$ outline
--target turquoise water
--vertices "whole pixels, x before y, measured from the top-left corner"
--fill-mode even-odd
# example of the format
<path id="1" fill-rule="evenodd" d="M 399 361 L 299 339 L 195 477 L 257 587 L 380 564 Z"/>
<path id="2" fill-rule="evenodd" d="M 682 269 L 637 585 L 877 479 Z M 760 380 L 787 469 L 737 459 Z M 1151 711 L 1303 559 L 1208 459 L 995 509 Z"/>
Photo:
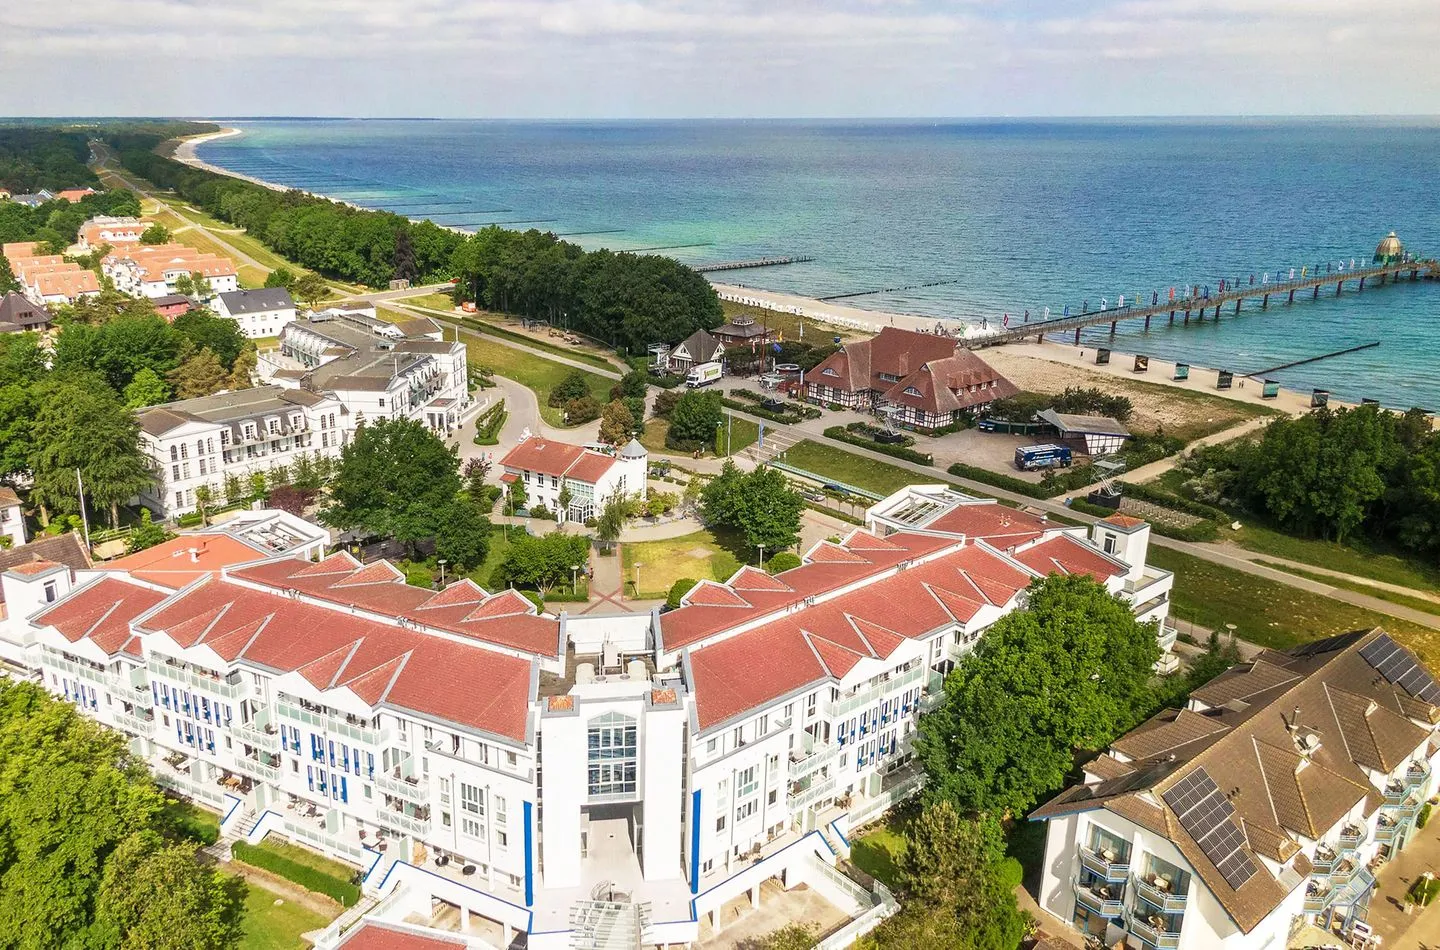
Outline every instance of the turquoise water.
<path id="1" fill-rule="evenodd" d="M 1440 253 L 1440 119 L 1419 120 L 1091 121 L 702 121 L 598 122 L 235 120 L 245 134 L 201 146 L 205 161 L 269 180 L 464 228 L 494 223 L 551 230 L 589 248 L 656 249 L 691 264 L 782 254 L 813 255 L 811 263 L 727 273 L 732 282 L 814 296 L 946 281 L 933 287 L 845 299 L 850 305 L 977 322 L 1108 301 L 1182 285 L 1289 273 L 1290 267 L 1369 258 L 1380 237 L 1395 229 L 1411 251 Z M 1187 326 L 1122 327 L 1115 348 L 1247 372 L 1379 339 L 1381 347 L 1276 374 L 1286 387 L 1327 387 L 1339 397 L 1439 409 L 1440 282 L 1374 289 Z M 1108 331 L 1090 330 L 1087 346 L 1108 340 Z"/>

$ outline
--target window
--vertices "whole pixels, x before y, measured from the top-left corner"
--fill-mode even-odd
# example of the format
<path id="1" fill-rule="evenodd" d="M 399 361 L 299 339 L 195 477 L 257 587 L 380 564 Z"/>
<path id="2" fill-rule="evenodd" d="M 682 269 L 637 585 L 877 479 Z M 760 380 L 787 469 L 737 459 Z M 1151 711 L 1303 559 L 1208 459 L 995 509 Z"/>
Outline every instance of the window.
<path id="1" fill-rule="evenodd" d="M 552 475 L 551 478 L 551 488 L 558 488 L 559 482 L 558 476 Z"/>
<path id="2" fill-rule="evenodd" d="M 616 713 L 607 713 L 591 721 L 588 731 L 588 795 L 593 796 L 610 796 L 633 795 L 636 790 L 637 760 L 637 740 L 635 719 Z"/>
<path id="3" fill-rule="evenodd" d="M 1103 537 L 1103 551 L 1108 555 L 1114 555 L 1116 548 L 1116 536 L 1106 533 Z"/>
<path id="4" fill-rule="evenodd" d="M 771 806 L 775 805 L 777 801 L 777 790 L 772 789 L 768 795 L 767 804 Z"/>
<path id="5" fill-rule="evenodd" d="M 450 780 L 445 777 L 438 778 L 439 786 L 440 800 L 441 804 L 450 804 Z"/>
<path id="6" fill-rule="evenodd" d="M 177 463 L 172 466 L 172 474 L 174 482 L 181 480 L 180 467 Z"/>
<path id="7" fill-rule="evenodd" d="M 379 408 L 385 408 L 385 401 L 384 397 L 379 397 L 378 404 Z"/>
<path id="8" fill-rule="evenodd" d="M 483 829 L 479 822 L 473 819 L 461 816 L 461 833 L 469 837 L 478 839 L 483 837 Z"/>
<path id="9" fill-rule="evenodd" d="M 44 598 L 46 603 L 54 603 L 58 595 L 57 581 L 46 581 L 44 585 Z"/>
<path id="10" fill-rule="evenodd" d="M 716 738 L 712 738 L 707 741 L 706 751 L 708 754 L 712 754 L 716 752 L 718 744 L 718 740 Z"/>
<path id="11" fill-rule="evenodd" d="M 736 774 L 737 798 L 743 798 L 754 793 L 758 786 L 756 779 L 756 766 L 751 766 Z"/>
<path id="12" fill-rule="evenodd" d="M 464 810 L 477 815 L 484 815 L 483 794 L 483 789 L 461 782 L 460 789 L 461 805 Z"/>
<path id="13" fill-rule="evenodd" d="M 172 461 L 178 461 L 178 450 L 176 446 L 172 445 L 170 448 L 170 457 Z"/>
<path id="14" fill-rule="evenodd" d="M 741 803 L 736 810 L 736 821 L 741 821 L 755 814 L 757 807 L 757 803 L 754 799 Z"/>
<path id="15" fill-rule="evenodd" d="M 499 848 L 504 849 L 508 847 L 508 836 L 506 832 L 501 831 L 496 833 L 496 843 Z"/>

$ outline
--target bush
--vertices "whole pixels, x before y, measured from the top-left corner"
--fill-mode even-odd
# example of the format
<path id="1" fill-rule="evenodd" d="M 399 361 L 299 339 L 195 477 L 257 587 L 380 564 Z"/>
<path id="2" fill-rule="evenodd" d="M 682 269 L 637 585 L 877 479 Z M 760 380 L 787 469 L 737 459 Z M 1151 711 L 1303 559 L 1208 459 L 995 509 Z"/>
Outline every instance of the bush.
<path id="1" fill-rule="evenodd" d="M 1044 499 L 1056 494 L 1058 490 L 1000 473 L 960 463 L 954 463 L 946 469 L 950 474 L 1035 498 Z"/>
<path id="2" fill-rule="evenodd" d="M 1416 822 L 1416 830 L 1422 830 L 1428 822 L 1432 809 L 1432 805 L 1427 802 L 1422 807 L 1417 815 Z"/>
<path id="3" fill-rule="evenodd" d="M 556 520 L 556 515 L 542 504 L 536 504 L 528 509 L 528 516 L 532 518 L 543 520 Z"/>
<path id="4" fill-rule="evenodd" d="M 544 600 L 538 592 L 533 590 L 518 590 L 518 592 L 535 606 L 537 610 L 544 611 Z"/>
<path id="5" fill-rule="evenodd" d="M 508 415 L 505 410 L 505 403 L 503 398 L 483 413 L 476 421 L 476 428 L 474 443 L 478 445 L 497 445 L 499 433 Z"/>
<path id="6" fill-rule="evenodd" d="M 662 418 L 668 418 L 684 393 L 670 391 L 666 391 L 656 395 L 653 408 L 654 416 Z"/>
<path id="7" fill-rule="evenodd" d="M 681 606 L 681 598 L 698 584 L 698 580 L 687 578 L 682 578 L 675 581 L 668 592 L 665 605 L 669 609 L 676 609 Z"/>
<path id="8" fill-rule="evenodd" d="M 835 412 L 845 411 L 846 407 L 836 402 L 827 403 L 827 408 Z"/>
<path id="9" fill-rule="evenodd" d="M 345 906 L 353 906 L 360 898 L 360 888 L 352 881 L 340 879 L 316 868 L 311 867 L 260 846 L 256 846 L 240 841 L 231 847 L 235 859 L 275 874 L 312 891 L 329 896 Z"/>
<path id="10" fill-rule="evenodd" d="M 1424 907 L 1429 905 L 1440 892 L 1440 878 L 1422 875 L 1416 879 L 1406 893 L 1406 901 Z"/>
<path id="11" fill-rule="evenodd" d="M 602 408 L 597 400 L 591 396 L 587 395 L 581 398 L 573 399 L 564 404 L 564 408 L 566 424 L 570 426 L 579 425 L 599 418 Z"/>
<path id="12" fill-rule="evenodd" d="M 800 414 L 788 412 L 782 413 L 765 408 L 755 403 L 745 403 L 724 397 L 720 403 L 727 408 L 765 419 L 780 424 L 788 425 L 797 423 L 803 418 Z"/>
<path id="13" fill-rule="evenodd" d="M 772 557 L 769 561 L 767 567 L 770 573 L 775 574 L 801 566 L 803 562 L 799 556 L 791 552 L 780 552 Z"/>
<path id="14" fill-rule="evenodd" d="M 570 372 L 558 382 L 548 395 L 547 404 L 553 408 L 565 407 L 567 403 L 584 398 L 591 398 L 588 375 L 584 372 L 577 369 Z"/>
<path id="15" fill-rule="evenodd" d="M 933 465 L 933 456 L 898 445 L 890 445 L 873 441 L 873 439 L 856 435 L 839 426 L 832 426 L 824 430 L 825 437 L 905 460 L 920 465 Z"/>

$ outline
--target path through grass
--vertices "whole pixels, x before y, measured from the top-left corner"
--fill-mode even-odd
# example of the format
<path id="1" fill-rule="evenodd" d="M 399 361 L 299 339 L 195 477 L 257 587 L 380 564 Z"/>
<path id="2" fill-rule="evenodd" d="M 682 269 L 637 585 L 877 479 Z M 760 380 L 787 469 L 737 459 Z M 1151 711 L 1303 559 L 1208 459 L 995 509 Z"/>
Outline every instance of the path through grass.
<path id="1" fill-rule="evenodd" d="M 724 581 L 738 570 L 745 555 L 740 539 L 736 536 L 704 529 L 684 536 L 663 540 L 627 543 L 621 545 L 625 586 L 630 590 L 635 578 L 635 565 L 640 564 L 640 599 L 664 598 L 675 581 L 683 578 Z M 748 551 L 752 564 L 757 553 Z"/>

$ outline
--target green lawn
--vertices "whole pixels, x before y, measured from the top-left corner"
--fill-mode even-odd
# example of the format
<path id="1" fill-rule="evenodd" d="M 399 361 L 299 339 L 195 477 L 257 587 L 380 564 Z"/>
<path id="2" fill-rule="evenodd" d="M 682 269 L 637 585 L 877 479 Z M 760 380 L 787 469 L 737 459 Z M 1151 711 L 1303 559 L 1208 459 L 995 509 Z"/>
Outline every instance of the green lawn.
<path id="1" fill-rule="evenodd" d="M 1440 602 L 1402 594 L 1359 581 L 1339 578 L 1315 572 L 1293 567 L 1287 564 L 1260 560 L 1256 562 L 1272 568 L 1342 589 L 1368 595 L 1398 605 L 1433 614 L 1440 615 Z"/>
<path id="2" fill-rule="evenodd" d="M 1149 552 L 1149 564 L 1175 573 L 1171 612 L 1175 616 L 1210 629 L 1225 630 L 1225 623 L 1234 623 L 1238 637 L 1270 648 L 1285 649 L 1297 644 L 1356 629 L 1382 626 L 1430 662 L 1440 661 L 1440 631 L 1381 614 L 1239 571 L 1153 544 Z"/>
<path id="3" fill-rule="evenodd" d="M 859 868 L 893 889 L 898 886 L 898 872 L 896 863 L 905 850 L 905 841 L 897 830 L 888 822 L 872 829 L 851 843 L 851 860 Z"/>
<path id="4" fill-rule="evenodd" d="M 239 944 L 240 950 L 298 950 L 305 945 L 301 938 L 302 934 L 325 927 L 332 919 L 279 897 L 276 893 L 249 882 L 246 899 L 243 926 L 245 934 Z"/>
<path id="5" fill-rule="evenodd" d="M 357 873 L 355 868 L 327 857 L 306 847 L 286 841 L 270 834 L 258 845 L 259 849 L 270 852 L 343 881 L 349 881 L 355 878 Z"/>
<path id="6" fill-rule="evenodd" d="M 640 598 L 664 598 L 675 581 L 682 578 L 723 581 L 738 570 L 746 553 L 737 537 L 723 533 L 718 535 L 708 529 L 672 539 L 621 544 L 624 580 L 627 590 L 631 590 L 635 577 L 635 565 L 640 564 Z M 757 552 L 750 551 L 748 556 L 752 562 Z"/>
<path id="7" fill-rule="evenodd" d="M 470 366 L 487 368 L 496 374 L 515 381 L 536 393 L 541 415 L 548 424 L 558 427 L 564 426 L 562 410 L 550 407 L 546 403 L 550 392 L 573 368 L 514 348 L 484 337 L 473 331 L 467 331 L 464 335 Z M 607 401 L 610 388 L 614 385 L 613 381 L 592 373 L 585 373 L 592 395 L 602 404 Z"/>
<path id="8" fill-rule="evenodd" d="M 220 817 L 217 813 L 185 800 L 167 797 L 163 809 L 164 820 L 178 830 L 183 836 L 204 844 L 210 844 L 219 839 Z"/>
<path id="9" fill-rule="evenodd" d="M 646 421 L 644 433 L 640 437 L 641 443 L 653 454 L 681 457 L 692 457 L 692 453 L 672 449 L 666 446 L 665 442 L 669 427 L 668 419 L 655 418 Z M 729 432 L 731 455 L 739 454 L 758 440 L 759 428 L 757 423 L 736 414 L 733 418 L 733 427 Z M 713 446 L 709 446 L 703 454 L 706 457 L 713 457 Z"/>
<path id="10" fill-rule="evenodd" d="M 861 339 L 866 335 L 795 315 L 767 310 L 730 301 L 721 300 L 721 308 L 728 321 L 740 316 L 748 316 L 757 323 L 769 327 L 772 332 L 782 334 L 786 342 L 801 340 L 801 325 L 804 324 L 804 341 L 818 346 L 831 344 L 834 336 L 838 334 L 844 339 Z"/>
<path id="11" fill-rule="evenodd" d="M 1225 538 L 1249 550 L 1274 557 L 1283 558 L 1429 592 L 1440 593 L 1440 566 L 1391 552 L 1369 548 L 1362 543 L 1346 544 L 1294 537 L 1265 526 L 1251 523 L 1250 519 L 1241 518 L 1243 526 L 1239 532 L 1224 531 Z"/>
<path id="12" fill-rule="evenodd" d="M 912 484 L 943 482 L 942 478 L 924 476 L 885 462 L 860 456 L 837 447 L 805 439 L 787 450 L 781 458 L 783 462 L 816 474 L 827 480 L 832 480 L 886 495 Z"/>
<path id="13" fill-rule="evenodd" d="M 488 591 L 493 592 L 504 585 L 492 581 L 494 571 L 504 559 L 511 544 L 510 538 L 525 530 L 518 526 L 510 526 L 508 535 L 504 525 L 495 525 L 490 537 L 486 560 L 479 566 L 463 575 Z M 424 588 L 431 588 L 439 575 L 438 565 L 434 558 L 419 561 L 401 560 L 395 563 L 404 573 L 408 584 Z M 455 572 L 447 567 L 447 584 L 456 578 Z"/>

